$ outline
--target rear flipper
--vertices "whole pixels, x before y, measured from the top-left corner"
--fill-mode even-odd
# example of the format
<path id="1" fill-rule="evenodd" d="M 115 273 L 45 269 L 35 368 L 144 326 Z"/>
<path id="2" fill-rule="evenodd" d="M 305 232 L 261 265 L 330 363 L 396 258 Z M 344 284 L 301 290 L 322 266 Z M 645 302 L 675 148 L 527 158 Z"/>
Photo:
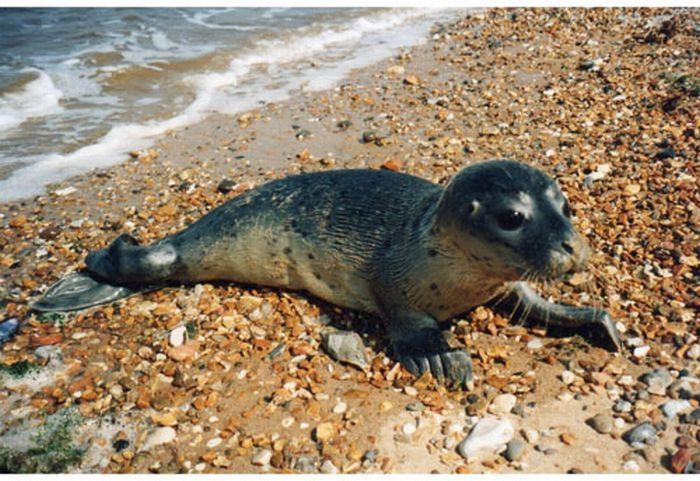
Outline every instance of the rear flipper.
<path id="1" fill-rule="evenodd" d="M 64 277 L 51 286 L 40 299 L 34 302 L 29 306 L 34 310 L 48 312 L 56 312 L 73 311 L 110 303 L 148 289 L 148 288 L 139 289 L 113 285 L 99 281 L 86 272 L 74 272 Z"/>
<path id="2" fill-rule="evenodd" d="M 620 336 L 614 322 L 606 310 L 586 307 L 578 307 L 550 302 L 541 297 L 526 282 L 515 282 L 504 300 L 499 305 L 509 306 L 511 310 L 515 310 L 516 317 L 526 313 L 526 322 L 531 321 L 570 329 L 579 333 L 584 333 L 591 341 L 601 344 L 608 349 L 620 351 L 622 347 Z"/>
<path id="3" fill-rule="evenodd" d="M 168 238 L 149 246 L 139 246 L 136 240 L 128 234 L 122 234 L 106 248 L 95 251 L 89 253 L 85 261 L 89 272 L 98 280 L 115 285 L 134 286 L 160 284 L 171 279 L 174 273 L 178 272 L 180 263 L 176 250 Z"/>

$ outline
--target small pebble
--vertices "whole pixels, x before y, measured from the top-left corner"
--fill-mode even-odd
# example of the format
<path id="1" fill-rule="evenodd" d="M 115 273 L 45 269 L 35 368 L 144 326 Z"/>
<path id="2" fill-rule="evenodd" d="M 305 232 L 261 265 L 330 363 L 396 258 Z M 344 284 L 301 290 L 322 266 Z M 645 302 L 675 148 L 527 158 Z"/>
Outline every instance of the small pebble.
<path id="1" fill-rule="evenodd" d="M 622 399 L 619 399 L 614 406 L 613 409 L 616 412 L 623 413 L 630 412 L 632 409 L 632 404 L 629 402 Z"/>
<path id="2" fill-rule="evenodd" d="M 678 415 L 685 412 L 690 410 L 692 406 L 688 400 L 671 400 L 661 405 L 661 410 L 666 418 L 674 418 Z"/>
<path id="3" fill-rule="evenodd" d="M 171 346 L 176 347 L 180 346 L 183 344 L 186 331 L 186 327 L 184 326 L 179 326 L 170 331 L 169 340 Z"/>
<path id="4" fill-rule="evenodd" d="M 588 424 L 595 430 L 599 433 L 604 434 L 611 433 L 613 425 L 613 421 L 611 417 L 602 413 L 588 419 Z"/>
<path id="5" fill-rule="evenodd" d="M 219 445 L 223 441 L 222 438 L 218 437 L 214 437 L 207 442 L 206 445 L 209 448 L 213 448 Z"/>
<path id="6" fill-rule="evenodd" d="M 413 412 L 422 411 L 427 407 L 420 401 L 413 401 L 415 402 L 408 403 L 405 408 L 408 411 Z"/>
<path id="7" fill-rule="evenodd" d="M 623 471 L 628 472 L 635 473 L 639 472 L 640 468 L 637 462 L 633 460 L 629 460 L 624 463 L 622 467 Z"/>
<path id="8" fill-rule="evenodd" d="M 0 343 L 3 343 L 13 338 L 18 330 L 19 326 L 19 320 L 16 318 L 9 318 L 0 323 Z"/>
<path id="9" fill-rule="evenodd" d="M 640 380 L 648 386 L 649 386 L 649 393 L 660 395 L 665 395 L 667 388 L 674 380 L 668 370 L 662 368 L 660 369 L 655 369 L 641 376 Z"/>
<path id="10" fill-rule="evenodd" d="M 333 332 L 322 334 L 322 346 L 334 361 L 344 362 L 360 368 L 364 368 L 368 366 L 368 362 L 365 351 L 365 347 L 360 336 L 357 333 L 349 331 L 337 331 Z"/>
<path id="11" fill-rule="evenodd" d="M 700 343 L 694 343 L 686 352 L 686 358 L 693 360 L 698 360 L 699 357 L 700 359 Z"/>
<path id="12" fill-rule="evenodd" d="M 254 455 L 251 460 L 252 464 L 259 466 L 264 466 L 268 465 L 272 456 L 272 451 L 268 449 L 263 449 Z"/>
<path id="13" fill-rule="evenodd" d="M 650 422 L 647 421 L 642 423 L 623 434 L 623 439 L 633 447 L 643 447 L 646 442 L 647 444 L 655 438 L 657 431 Z"/>
<path id="14" fill-rule="evenodd" d="M 339 402 L 339 403 L 335 405 L 333 409 L 333 413 L 337 414 L 341 414 L 346 412 L 347 408 L 347 404 L 343 402 Z"/>
<path id="15" fill-rule="evenodd" d="M 535 444 L 539 438 L 539 434 L 537 430 L 530 428 L 523 428 L 522 433 L 528 443 L 533 444 Z"/>
<path id="16" fill-rule="evenodd" d="M 167 443 L 173 441 L 176 437 L 176 431 L 171 427 L 166 426 L 155 429 L 146 439 L 143 446 L 142 445 L 141 451 L 147 451 L 156 446 Z"/>
<path id="17" fill-rule="evenodd" d="M 633 354 L 634 357 L 640 359 L 646 356 L 650 350 L 650 346 L 646 345 L 642 346 L 641 346 L 634 349 Z"/>
<path id="18" fill-rule="evenodd" d="M 523 453 L 524 449 L 524 444 L 521 440 L 516 438 L 508 442 L 506 446 L 506 450 L 504 456 L 508 461 L 516 461 L 520 459 Z"/>
<path id="19" fill-rule="evenodd" d="M 338 473 L 338 468 L 329 460 L 325 460 L 322 464 L 320 468 L 320 472 L 324 474 L 329 474 L 333 475 Z"/>
<path id="20" fill-rule="evenodd" d="M 574 382 L 575 376 L 571 371 L 566 370 L 561 373 L 561 377 L 562 381 L 565 385 L 569 385 Z"/>
<path id="21" fill-rule="evenodd" d="M 543 342 L 540 338 L 535 338 L 528 342 L 527 347 L 528 349 L 535 350 L 539 349 L 543 347 Z"/>
<path id="22" fill-rule="evenodd" d="M 512 410 L 515 405 L 517 401 L 516 395 L 508 394 L 502 394 L 495 397 L 489 406 L 488 411 L 490 413 L 500 416 L 508 414 Z"/>
<path id="23" fill-rule="evenodd" d="M 413 423 L 407 423 L 403 425 L 402 429 L 403 433 L 407 435 L 411 435 L 416 432 L 416 425 Z"/>

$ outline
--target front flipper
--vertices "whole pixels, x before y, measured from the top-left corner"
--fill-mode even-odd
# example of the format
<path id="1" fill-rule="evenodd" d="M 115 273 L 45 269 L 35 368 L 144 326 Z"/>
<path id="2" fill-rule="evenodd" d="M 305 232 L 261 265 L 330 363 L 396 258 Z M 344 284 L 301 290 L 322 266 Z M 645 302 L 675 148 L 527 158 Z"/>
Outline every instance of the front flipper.
<path id="1" fill-rule="evenodd" d="M 586 307 L 578 307 L 550 302 L 540 296 L 525 282 L 514 282 L 506 298 L 501 304 L 517 309 L 516 316 L 526 312 L 528 319 L 557 326 L 576 329 L 585 329 L 589 331 L 589 336 L 596 340 L 600 340 L 605 347 L 611 350 L 621 351 L 622 347 L 620 336 L 614 322 L 608 312 L 602 309 Z"/>
<path id="2" fill-rule="evenodd" d="M 413 318 L 409 316 L 390 322 L 389 335 L 396 358 L 406 369 L 417 377 L 426 371 L 430 371 L 433 376 L 440 382 L 446 380 L 456 387 L 464 387 L 471 389 L 473 385 L 472 366 L 470 356 L 465 350 L 453 349 L 447 343 L 435 320 L 428 317 Z"/>
<path id="3" fill-rule="evenodd" d="M 143 287 L 139 289 L 112 285 L 95 279 L 86 273 L 74 272 L 64 277 L 49 287 L 42 297 L 29 305 L 33 310 L 48 312 L 58 312 L 73 311 L 110 303 L 148 289 Z"/>

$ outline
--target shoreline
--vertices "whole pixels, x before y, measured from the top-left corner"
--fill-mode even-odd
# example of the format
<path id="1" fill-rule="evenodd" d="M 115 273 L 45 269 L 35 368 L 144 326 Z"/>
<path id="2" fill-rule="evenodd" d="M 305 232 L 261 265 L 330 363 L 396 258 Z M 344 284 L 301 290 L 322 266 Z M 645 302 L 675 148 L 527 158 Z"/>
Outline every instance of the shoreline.
<path id="1" fill-rule="evenodd" d="M 179 82 L 183 84 L 193 84 L 188 89 L 183 86 L 172 94 L 192 97 L 190 101 L 176 108 L 167 116 L 141 118 L 136 114 L 138 107 L 134 106 L 134 115 L 107 127 L 106 131 L 67 152 L 47 152 L 17 159 L 18 168 L 8 164 L 4 172 L 0 168 L 0 203 L 24 200 L 47 193 L 44 187 L 42 193 L 31 184 L 37 182 L 45 186 L 86 172 L 83 166 L 88 165 L 91 170 L 107 168 L 128 159 L 127 152 L 148 149 L 169 133 L 203 121 L 211 114 L 238 115 L 261 104 L 282 102 L 300 91 L 323 91 L 341 82 L 353 70 L 366 67 L 378 61 L 388 58 L 395 52 L 428 41 L 430 26 L 458 18 L 471 9 L 397 9 L 383 11 L 353 20 L 338 31 L 329 28 L 308 36 L 300 34 L 284 46 L 263 41 L 259 49 L 242 50 L 240 57 L 233 56 L 227 69 L 220 70 L 225 61 L 216 59 L 217 70 L 192 73 Z M 274 82 L 269 82 L 262 70 L 278 70 L 286 75 Z M 356 42 L 355 48 L 367 52 L 359 57 L 343 38 L 349 37 Z M 360 31 L 354 33 L 349 27 L 356 24 Z M 224 50 L 222 56 L 231 56 L 231 52 Z M 228 91 L 233 85 L 237 85 L 236 92 Z M 86 118 L 85 125 L 91 125 L 92 119 Z M 29 163 L 23 161 L 30 158 L 35 160 Z M 20 198 L 14 197 L 19 193 L 25 193 Z M 387 28 L 393 35 L 384 32 Z"/>
<path id="2" fill-rule="evenodd" d="M 700 404 L 700 385 L 682 378 L 700 377 L 698 340 L 700 213 L 697 185 L 699 144 L 695 113 L 700 107 L 692 55 L 700 43 L 692 28 L 700 18 L 698 9 L 521 9 L 490 9 L 439 28 L 426 43 L 354 72 L 333 90 L 305 93 L 234 116 L 214 115 L 195 125 L 171 132 L 126 162 L 50 185 L 52 194 L 4 204 L 0 225 L 0 319 L 16 317 L 21 323 L 18 335 L 0 346 L 0 367 L 26 362 L 38 369 L 29 381 L 0 379 L 7 389 L 0 397 L 0 439 L 12 439 L 12 429 L 37 429 L 41 419 L 71 410 L 83 420 L 74 442 L 91 446 L 80 462 L 65 471 L 110 472 L 472 472 L 674 472 L 673 457 L 700 455 L 691 449 L 700 438 L 698 424 L 680 416 L 667 417 L 661 407 L 678 398 L 677 385 L 689 382 L 691 410 Z M 571 203 L 575 225 L 595 250 L 589 274 L 538 289 L 559 301 L 603 307 L 622 325 L 626 352 L 613 355 L 577 337 L 557 337 L 540 327 L 523 327 L 484 307 L 456 318 L 450 328 L 453 345 L 470 349 L 477 379 L 474 393 L 452 392 L 423 379 L 415 380 L 395 363 L 381 333 L 362 331 L 371 366 L 365 372 L 331 361 L 319 345 L 322 331 L 377 324 L 374 319 L 332 307 L 301 293 L 232 284 L 171 287 L 56 319 L 28 312 L 26 302 L 69 271 L 81 268 L 86 252 L 105 246 L 123 231 L 148 244 L 184 227 L 227 199 L 268 180 L 293 173 L 342 168 L 390 168 L 442 183 L 468 163 L 491 158 L 515 158 L 539 167 L 554 176 Z M 476 418 L 493 414 L 512 423 L 523 451 L 513 462 L 491 453 L 469 463 L 455 451 Z M 621 436 L 646 420 L 655 426 L 657 440 L 636 450 Z M 657 368 L 671 379 L 661 390 L 637 379 Z M 493 400 L 505 395 L 516 397 L 513 412 L 499 413 Z M 588 424 L 595 415 L 605 416 L 611 427 L 605 434 Z M 186 325 L 187 343 L 175 347 L 170 334 Z M 659 13 L 672 13 L 673 24 L 654 24 Z M 156 446 L 154 435 L 173 432 L 173 439 Z M 267 358 L 279 345 L 285 348 L 276 359 Z"/>

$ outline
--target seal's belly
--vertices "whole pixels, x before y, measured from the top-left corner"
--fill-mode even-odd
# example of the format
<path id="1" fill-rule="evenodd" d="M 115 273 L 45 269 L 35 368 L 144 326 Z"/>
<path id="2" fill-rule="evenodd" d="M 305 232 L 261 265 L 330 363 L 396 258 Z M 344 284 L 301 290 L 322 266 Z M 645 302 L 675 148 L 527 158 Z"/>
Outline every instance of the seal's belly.
<path id="1" fill-rule="evenodd" d="M 307 291 L 315 296 L 339 306 L 369 312 L 378 312 L 361 259 L 352 259 L 329 246 L 325 246 L 316 239 L 307 240 L 292 232 L 286 232 L 273 227 L 260 226 L 241 233 L 235 238 L 219 237 L 212 242 L 197 269 L 197 277 L 201 280 L 228 280 L 245 283 Z"/>

